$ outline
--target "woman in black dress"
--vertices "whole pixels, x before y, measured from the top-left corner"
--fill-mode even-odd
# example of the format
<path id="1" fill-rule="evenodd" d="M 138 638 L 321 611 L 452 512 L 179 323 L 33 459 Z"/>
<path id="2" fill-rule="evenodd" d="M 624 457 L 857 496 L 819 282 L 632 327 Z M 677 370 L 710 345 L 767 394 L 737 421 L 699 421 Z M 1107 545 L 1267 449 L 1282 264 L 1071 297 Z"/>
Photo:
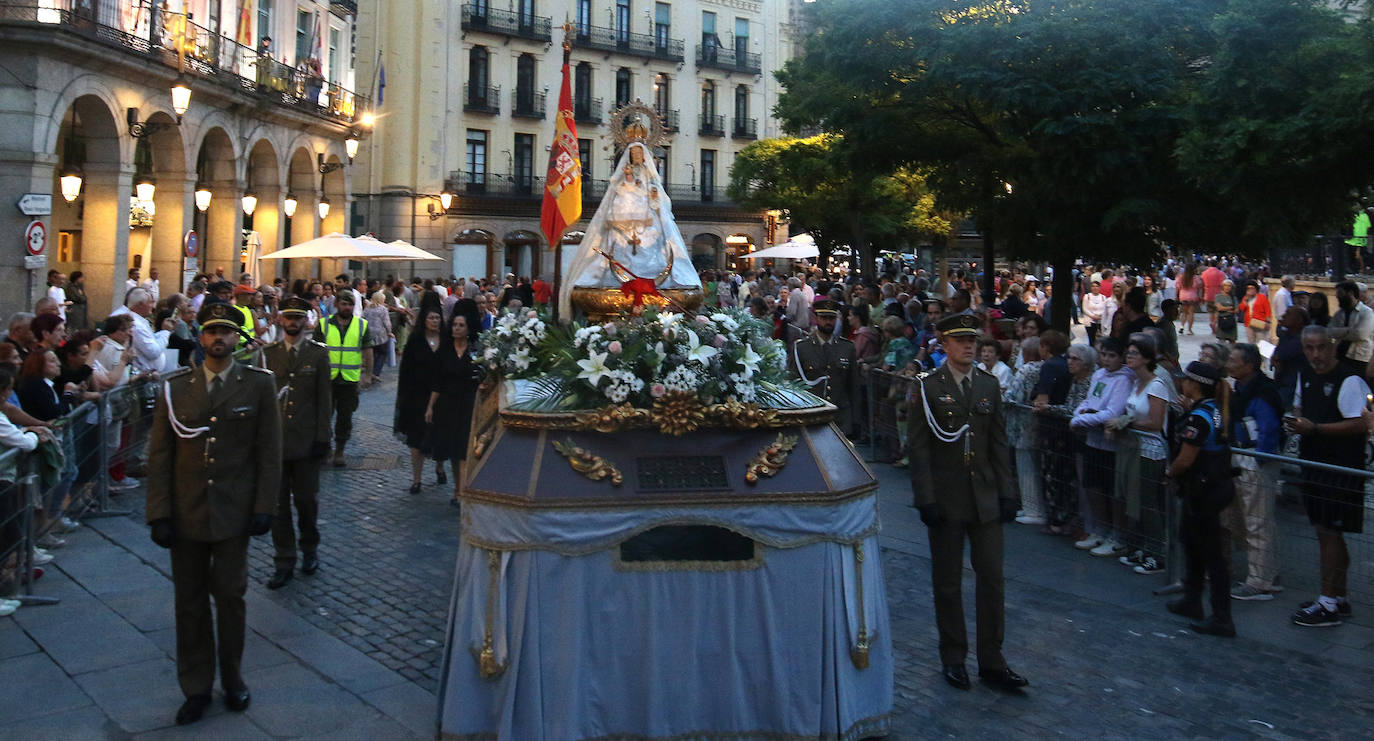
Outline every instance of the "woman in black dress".
<path id="1" fill-rule="evenodd" d="M 470 426 L 477 388 L 480 382 L 480 368 L 474 359 L 476 345 L 471 340 L 467 315 L 456 311 L 449 323 L 444 343 L 439 353 L 437 373 L 434 374 L 425 416 L 426 421 L 432 423 L 434 432 L 431 454 L 437 461 L 451 460 L 454 474 L 454 491 L 451 504 L 458 506 L 463 484 L 464 460 L 467 453 Z"/>
<path id="2" fill-rule="evenodd" d="M 441 334 L 441 313 L 436 307 L 422 310 L 417 323 L 418 330 L 410 335 L 401 357 L 393 426 L 395 435 L 410 448 L 412 468 L 412 483 L 409 490 L 411 494 L 419 493 L 425 456 L 431 453 L 431 433 L 427 412 L 434 375 L 437 370 L 439 351 L 443 342 Z M 438 463 L 436 468 L 437 484 L 446 484 L 442 463 Z"/>

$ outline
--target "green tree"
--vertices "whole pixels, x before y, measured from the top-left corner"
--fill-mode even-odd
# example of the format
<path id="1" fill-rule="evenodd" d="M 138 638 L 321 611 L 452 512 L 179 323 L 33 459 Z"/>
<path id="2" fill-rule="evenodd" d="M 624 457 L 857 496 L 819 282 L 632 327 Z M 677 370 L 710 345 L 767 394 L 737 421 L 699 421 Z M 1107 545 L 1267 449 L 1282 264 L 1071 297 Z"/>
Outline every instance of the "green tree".
<path id="1" fill-rule="evenodd" d="M 738 154 L 731 169 L 729 196 L 745 207 L 787 209 L 793 224 L 810 233 L 827 257 L 834 248 L 848 243 L 854 248 L 864 274 L 872 277 L 878 245 L 894 246 L 920 240 L 941 239 L 951 231 L 951 218 L 935 211 L 935 199 L 920 173 L 907 167 L 876 174 L 851 166 L 841 138 L 830 134 L 803 138 L 764 139 L 750 145 Z"/>
<path id="2" fill-rule="evenodd" d="M 1184 104 L 1197 59 L 1206 46 L 1205 23 L 1220 1 L 1067 0 L 1063 2 L 958 2 L 920 0 L 874 3 L 863 0 L 838 0 L 815 6 L 815 29 L 800 57 L 788 63 L 778 75 L 785 88 L 776 111 L 788 127 L 820 126 L 843 133 L 857 161 L 898 163 L 926 167 L 940 207 L 973 214 L 986 235 L 995 234 L 1015 258 L 1049 261 L 1055 268 L 1055 324 L 1068 326 L 1071 268 L 1080 255 L 1139 261 L 1153 254 L 1171 224 L 1195 212 L 1171 213 L 1181 180 L 1173 166 L 1173 149 L 1184 124 Z"/>

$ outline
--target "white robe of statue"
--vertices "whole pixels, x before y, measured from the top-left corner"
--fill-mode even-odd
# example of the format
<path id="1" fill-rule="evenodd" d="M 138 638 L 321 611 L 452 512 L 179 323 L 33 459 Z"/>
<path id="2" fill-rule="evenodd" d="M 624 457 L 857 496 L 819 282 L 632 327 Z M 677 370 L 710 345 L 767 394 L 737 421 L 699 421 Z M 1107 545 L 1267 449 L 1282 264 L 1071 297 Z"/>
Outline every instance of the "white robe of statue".
<path id="1" fill-rule="evenodd" d="M 664 272 L 672 255 L 671 271 L 658 288 L 701 288 L 700 281 L 672 214 L 671 203 L 647 148 L 642 142 L 631 142 L 623 154 L 572 261 L 559 299 L 563 316 L 569 316 L 571 287 L 618 288 L 628 277 L 654 279 Z M 606 254 L 618 264 L 613 268 Z"/>

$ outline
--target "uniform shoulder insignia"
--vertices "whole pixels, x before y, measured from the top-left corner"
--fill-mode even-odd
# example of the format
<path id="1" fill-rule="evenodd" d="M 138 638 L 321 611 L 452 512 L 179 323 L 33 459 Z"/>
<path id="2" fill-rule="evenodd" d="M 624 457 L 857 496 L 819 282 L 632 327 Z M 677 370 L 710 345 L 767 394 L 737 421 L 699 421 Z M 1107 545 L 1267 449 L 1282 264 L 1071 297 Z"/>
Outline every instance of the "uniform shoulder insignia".
<path id="1" fill-rule="evenodd" d="M 917 373 L 916 377 L 923 381 L 933 375 L 936 372 L 932 370 L 925 370 Z"/>
<path id="2" fill-rule="evenodd" d="M 975 370 L 980 373 L 987 376 L 995 378 L 994 374 L 984 368 L 975 366 Z"/>
<path id="3" fill-rule="evenodd" d="M 163 375 L 164 380 L 171 382 L 170 381 L 189 378 L 192 372 L 192 367 L 184 367 Z"/>
<path id="4" fill-rule="evenodd" d="M 249 371 L 264 374 L 270 376 L 274 375 L 273 371 L 268 369 L 249 365 L 244 365 L 245 369 Z"/>
<path id="5" fill-rule="evenodd" d="M 853 341 L 851 339 L 841 336 L 836 338 L 836 341 L 849 344 L 853 344 Z"/>
<path id="6" fill-rule="evenodd" d="M 324 349 L 327 349 L 327 345 L 317 340 L 312 339 L 308 341 L 311 345 Z"/>

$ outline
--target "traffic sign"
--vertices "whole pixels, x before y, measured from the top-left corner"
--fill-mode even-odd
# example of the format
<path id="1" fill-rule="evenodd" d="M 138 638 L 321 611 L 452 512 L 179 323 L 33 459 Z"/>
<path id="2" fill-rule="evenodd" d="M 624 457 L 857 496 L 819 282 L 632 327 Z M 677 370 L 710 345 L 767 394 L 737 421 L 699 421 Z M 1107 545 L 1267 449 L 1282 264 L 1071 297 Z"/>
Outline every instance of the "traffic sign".
<path id="1" fill-rule="evenodd" d="M 46 246 L 47 238 L 46 226 L 40 220 L 33 220 L 28 225 L 25 232 L 25 246 L 28 254 L 36 256 L 42 255 Z"/>
<path id="2" fill-rule="evenodd" d="M 25 193 L 18 201 L 16 205 L 22 214 L 29 216 L 37 216 L 48 215 L 52 213 L 52 194 Z"/>
<path id="3" fill-rule="evenodd" d="M 188 230 L 184 238 L 184 253 L 186 257 L 195 258 L 198 251 L 198 238 L 195 230 Z"/>

